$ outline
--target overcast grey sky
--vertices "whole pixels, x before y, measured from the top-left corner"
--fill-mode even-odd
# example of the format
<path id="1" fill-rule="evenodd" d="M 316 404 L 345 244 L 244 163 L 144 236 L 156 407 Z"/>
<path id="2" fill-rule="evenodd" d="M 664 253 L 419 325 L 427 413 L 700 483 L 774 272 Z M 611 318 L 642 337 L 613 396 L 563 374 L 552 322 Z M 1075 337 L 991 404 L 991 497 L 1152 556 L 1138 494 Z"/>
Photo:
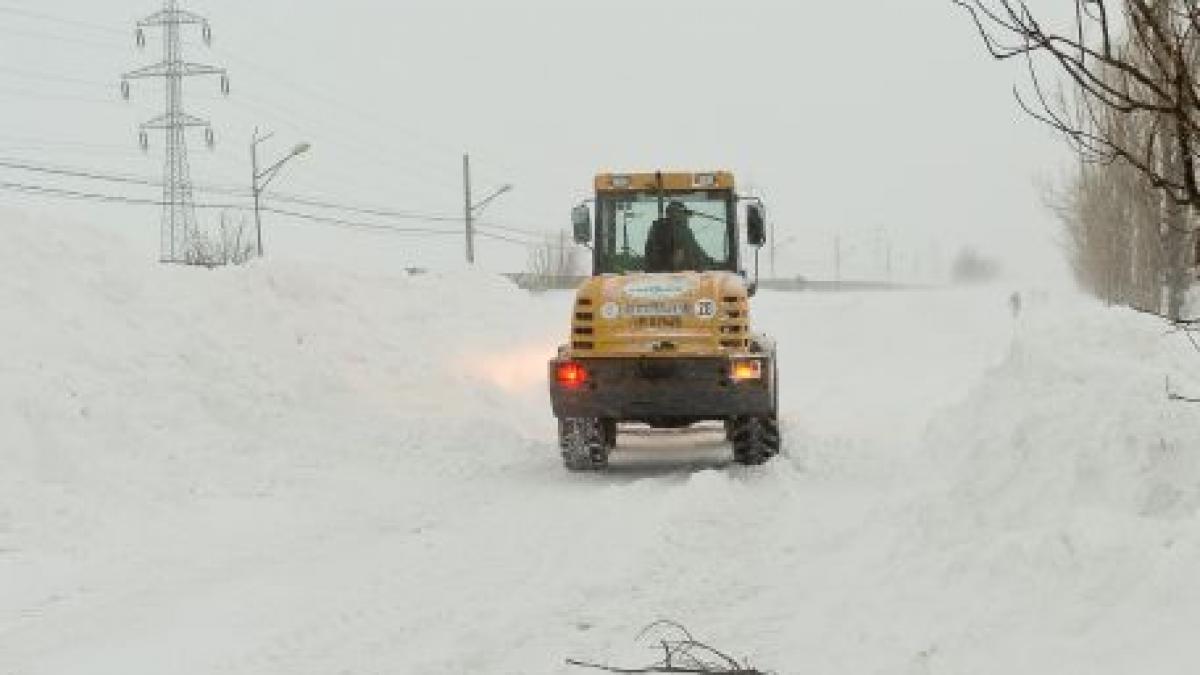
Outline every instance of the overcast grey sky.
<path id="1" fill-rule="evenodd" d="M 570 206 L 587 196 L 594 172 L 611 169 L 729 168 L 766 198 L 779 236 L 780 274 L 830 275 L 835 235 L 842 237 L 846 275 L 878 275 L 885 241 L 890 243 L 898 276 L 949 258 L 963 244 L 1006 258 L 1014 270 L 1042 272 L 1055 266 L 1057 226 L 1041 205 L 1036 179 L 1053 176 L 1066 155 L 1058 139 L 1016 110 L 1009 91 L 1022 72 L 986 58 L 967 19 L 946 0 L 832 2 L 678 0 L 586 2 L 572 0 L 296 1 L 193 0 L 183 5 L 210 18 L 216 39 L 210 50 L 192 33 L 186 57 L 230 69 L 233 95 L 222 99 L 215 79 L 190 81 L 184 94 L 191 112 L 212 119 L 220 144 L 210 154 L 194 136 L 192 169 L 197 183 L 243 186 L 248 182 L 248 140 L 254 124 L 278 133 L 266 153 L 279 154 L 301 139 L 314 146 L 276 181 L 279 191 L 345 202 L 452 216 L 461 214 L 460 153 L 472 153 L 479 193 L 509 181 L 517 188 L 490 206 L 483 219 L 492 225 L 551 232 L 567 224 Z M 3 103 L 0 155 L 155 178 L 161 172 L 162 138 L 152 138 L 148 156 L 137 151 L 136 124 L 154 115 L 162 99 L 157 83 L 135 83 L 132 102 L 119 100 L 119 74 L 161 57 L 156 34 L 142 53 L 134 48 L 132 24 L 161 5 L 150 1 L 0 0 L 0 99 Z M 462 237 L 380 235 L 291 223 L 268 217 L 268 253 L 291 257 L 367 260 L 388 265 L 447 265 L 461 259 Z M 95 219 L 147 242 L 147 256 L 156 256 L 158 214 L 152 208 L 81 205 L 0 193 L 0 200 L 24 209 Z M 0 179 L 155 197 L 153 189 L 62 180 L 0 169 Z M 521 268 L 526 251 L 508 242 L 480 241 L 480 265 L 491 270 Z M 434 223 L 433 229 L 457 230 L 454 223 Z"/>

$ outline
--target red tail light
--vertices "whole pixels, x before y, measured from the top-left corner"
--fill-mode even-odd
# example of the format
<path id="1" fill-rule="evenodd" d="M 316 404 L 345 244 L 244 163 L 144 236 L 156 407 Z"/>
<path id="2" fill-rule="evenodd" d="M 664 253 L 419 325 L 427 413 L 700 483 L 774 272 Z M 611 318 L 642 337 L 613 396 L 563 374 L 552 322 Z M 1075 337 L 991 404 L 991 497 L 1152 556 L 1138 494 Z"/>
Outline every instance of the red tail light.
<path id="1" fill-rule="evenodd" d="M 587 381 L 588 375 L 584 366 L 576 362 L 570 361 L 558 365 L 556 372 L 556 379 L 561 386 L 568 388 L 577 388 L 583 385 Z"/>

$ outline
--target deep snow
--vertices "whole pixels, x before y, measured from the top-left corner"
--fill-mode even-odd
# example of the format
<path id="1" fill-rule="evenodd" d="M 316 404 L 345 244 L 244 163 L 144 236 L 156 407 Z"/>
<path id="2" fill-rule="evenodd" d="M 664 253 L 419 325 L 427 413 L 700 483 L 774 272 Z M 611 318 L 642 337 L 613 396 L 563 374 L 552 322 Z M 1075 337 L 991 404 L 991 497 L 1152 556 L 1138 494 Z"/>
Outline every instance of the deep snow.
<path id="1" fill-rule="evenodd" d="M 0 671 L 5 675 L 212 673 L 555 673 L 567 656 L 632 665 L 653 659 L 631 637 L 656 618 L 672 617 L 720 647 L 779 673 L 1192 673 L 1200 659 L 1192 634 L 1200 621 L 1200 459 L 1200 407 L 1166 401 L 1164 383 L 1200 396 L 1200 354 L 1152 319 L 1069 296 L 1029 294 L 1021 317 L 1009 314 L 1006 288 L 890 294 L 765 294 L 754 302 L 757 323 L 780 339 L 787 455 L 761 469 L 732 466 L 718 434 L 703 431 L 680 438 L 639 430 L 623 436 L 614 469 L 603 475 L 570 475 L 559 467 L 544 382 L 546 360 L 565 331 L 569 295 L 529 296 L 492 277 L 450 272 L 422 276 L 274 262 L 214 272 L 158 266 L 110 231 L 5 216 L 0 305 Z"/>

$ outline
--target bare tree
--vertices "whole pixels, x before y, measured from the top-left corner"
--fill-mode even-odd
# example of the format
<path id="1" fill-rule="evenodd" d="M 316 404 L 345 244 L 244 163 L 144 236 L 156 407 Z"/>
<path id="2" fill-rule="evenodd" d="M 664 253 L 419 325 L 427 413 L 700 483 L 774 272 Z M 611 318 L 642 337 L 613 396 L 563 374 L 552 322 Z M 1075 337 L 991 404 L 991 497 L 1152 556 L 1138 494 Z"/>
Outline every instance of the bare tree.
<path id="1" fill-rule="evenodd" d="M 528 283 L 530 288 L 545 289 L 554 287 L 563 279 L 575 276 L 580 271 L 580 261 L 579 250 L 565 232 L 560 232 L 557 236 L 547 235 L 542 242 L 530 246 L 527 265 Z"/>
<path id="2" fill-rule="evenodd" d="M 185 259 L 188 264 L 211 267 L 244 264 L 255 256 L 254 243 L 246 233 L 247 225 L 244 219 L 239 219 L 235 222 L 228 212 L 223 211 L 217 228 L 211 232 L 196 230 L 190 238 L 185 253 Z"/>
<path id="3" fill-rule="evenodd" d="M 1200 0 L 1076 0 L 1074 21 L 1067 30 L 1050 30 L 1021 0 L 950 0 L 967 11 L 989 53 L 998 60 L 1024 59 L 1033 93 L 1013 92 L 1025 112 L 1063 134 L 1081 159 L 1079 195 L 1095 195 L 1107 182 L 1142 182 L 1158 202 L 1154 212 L 1159 238 L 1157 255 L 1166 263 L 1162 281 L 1168 290 L 1167 315 L 1179 319 L 1196 256 L 1195 215 L 1200 212 L 1197 157 L 1200 129 L 1200 97 L 1195 76 L 1200 58 Z M 1089 247 L 1088 256 L 1122 248 L 1137 251 L 1129 260 L 1145 262 L 1154 247 L 1149 230 L 1120 232 L 1120 221 L 1098 228 L 1092 218 L 1112 218 L 1128 206 L 1097 213 L 1101 205 L 1094 200 L 1075 209 L 1074 243 Z M 1043 82 L 1046 63 L 1065 75 L 1074 96 L 1050 96 Z M 1099 284 L 1112 299 L 1128 303 L 1127 291 L 1112 286 L 1117 277 Z M 1093 166 L 1133 169 L 1095 172 Z M 1098 233 L 1113 239 L 1099 244 L 1094 238 Z M 1134 279 L 1145 273 L 1144 267 L 1135 270 Z M 1101 270 L 1088 264 L 1088 275 Z"/>
<path id="4" fill-rule="evenodd" d="M 1125 163 L 1115 162 L 1110 164 L 1082 163 L 1063 187 L 1048 194 L 1047 204 L 1063 223 L 1067 256 L 1080 286 L 1109 303 L 1130 305 L 1144 310 L 1157 312 L 1161 304 L 1163 283 L 1163 240 L 1159 221 L 1162 197 L 1137 170 Z"/>
<path id="5" fill-rule="evenodd" d="M 990 282 L 995 280 L 1001 275 L 1001 267 L 995 260 L 985 257 L 969 246 L 959 251 L 952 265 L 951 272 L 951 277 L 955 284 L 978 284 Z"/>

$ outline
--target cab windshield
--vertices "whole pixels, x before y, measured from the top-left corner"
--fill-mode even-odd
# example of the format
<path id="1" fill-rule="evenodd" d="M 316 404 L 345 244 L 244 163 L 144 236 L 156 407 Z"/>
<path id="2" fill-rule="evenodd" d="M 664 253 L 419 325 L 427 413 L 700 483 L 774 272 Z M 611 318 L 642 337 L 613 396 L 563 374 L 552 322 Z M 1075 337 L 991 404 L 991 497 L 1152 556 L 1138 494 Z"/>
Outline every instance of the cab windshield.
<path id="1" fill-rule="evenodd" d="M 597 230 L 595 257 L 595 273 L 660 272 L 720 270 L 736 271 L 736 232 L 733 200 L 728 192 L 717 191 L 667 192 L 661 200 L 656 193 L 631 193 L 600 196 L 597 202 Z"/>

